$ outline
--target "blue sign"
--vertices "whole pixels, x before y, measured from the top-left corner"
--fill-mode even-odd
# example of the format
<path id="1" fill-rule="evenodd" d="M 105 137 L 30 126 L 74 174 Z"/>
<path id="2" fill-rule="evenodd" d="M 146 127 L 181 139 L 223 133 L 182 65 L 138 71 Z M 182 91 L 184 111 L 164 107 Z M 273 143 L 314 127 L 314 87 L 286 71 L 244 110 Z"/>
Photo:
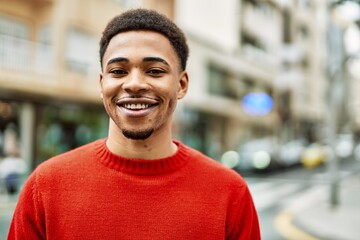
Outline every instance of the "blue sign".
<path id="1" fill-rule="evenodd" d="M 242 102 L 242 104 L 244 111 L 250 115 L 265 115 L 269 113 L 272 110 L 273 106 L 273 99 L 268 94 L 261 92 L 258 92 L 254 93 L 249 93 L 243 97 Z"/>

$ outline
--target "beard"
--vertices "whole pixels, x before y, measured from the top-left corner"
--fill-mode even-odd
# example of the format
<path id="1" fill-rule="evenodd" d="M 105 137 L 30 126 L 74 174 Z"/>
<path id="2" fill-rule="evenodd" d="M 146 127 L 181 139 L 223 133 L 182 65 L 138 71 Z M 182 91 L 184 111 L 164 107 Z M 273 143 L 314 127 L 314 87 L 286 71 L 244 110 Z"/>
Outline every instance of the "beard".
<path id="1" fill-rule="evenodd" d="M 149 129 L 141 131 L 135 131 L 123 129 L 122 132 L 125 137 L 129 139 L 136 140 L 144 140 L 151 136 L 154 131 L 154 129 L 152 128 L 150 129 Z"/>

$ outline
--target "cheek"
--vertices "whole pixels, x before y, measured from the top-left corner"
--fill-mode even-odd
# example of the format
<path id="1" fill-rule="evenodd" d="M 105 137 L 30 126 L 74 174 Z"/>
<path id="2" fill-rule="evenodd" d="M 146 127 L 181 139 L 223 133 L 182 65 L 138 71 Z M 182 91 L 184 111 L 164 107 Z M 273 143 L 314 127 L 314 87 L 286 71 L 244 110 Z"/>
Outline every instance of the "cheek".
<path id="1" fill-rule="evenodd" d="M 101 86 L 102 94 L 103 92 L 104 97 L 108 97 L 115 94 L 117 91 L 118 87 L 116 81 L 113 81 L 108 79 L 104 79 L 104 80 Z"/>
<path id="2" fill-rule="evenodd" d="M 107 93 L 109 92 L 103 91 L 103 97 L 102 101 L 105 109 L 109 114 L 109 110 L 110 112 L 113 107 L 114 107 L 112 103 L 112 96 Z"/>
<path id="3" fill-rule="evenodd" d="M 103 86 L 102 89 L 103 96 L 105 99 L 109 97 L 112 93 L 113 92 L 112 88 L 110 88 L 107 86 Z"/>
<path id="4" fill-rule="evenodd" d="M 172 92 L 170 96 L 169 94 L 168 101 L 168 107 L 170 112 L 173 112 L 175 110 L 177 103 L 177 94 L 176 92 Z"/>

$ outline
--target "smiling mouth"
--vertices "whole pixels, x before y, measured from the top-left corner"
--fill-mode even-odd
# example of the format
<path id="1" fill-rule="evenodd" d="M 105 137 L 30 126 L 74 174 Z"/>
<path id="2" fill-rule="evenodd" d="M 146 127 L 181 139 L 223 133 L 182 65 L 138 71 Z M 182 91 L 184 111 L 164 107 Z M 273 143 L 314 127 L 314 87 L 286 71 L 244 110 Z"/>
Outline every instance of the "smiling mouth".
<path id="1" fill-rule="evenodd" d="M 152 104 L 121 104 L 120 106 L 125 108 L 129 110 L 141 110 L 149 108 L 153 106 Z"/>
<path id="2" fill-rule="evenodd" d="M 159 101 L 153 98 L 145 97 L 140 97 L 136 98 L 130 97 L 122 97 L 124 98 L 117 99 L 115 103 L 120 108 L 127 111 L 128 111 L 129 114 L 131 110 L 132 113 L 138 112 L 139 114 L 141 113 L 145 114 L 150 112 L 146 110 L 149 110 L 158 105 L 159 105 Z"/>

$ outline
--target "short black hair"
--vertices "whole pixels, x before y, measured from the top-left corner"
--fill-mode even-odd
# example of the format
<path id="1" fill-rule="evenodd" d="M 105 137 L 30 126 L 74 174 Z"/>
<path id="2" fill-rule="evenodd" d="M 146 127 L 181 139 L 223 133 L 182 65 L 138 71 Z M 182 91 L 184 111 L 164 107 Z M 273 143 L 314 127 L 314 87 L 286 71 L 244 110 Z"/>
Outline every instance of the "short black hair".
<path id="1" fill-rule="evenodd" d="M 167 38 L 174 49 L 179 59 L 182 70 L 186 70 L 186 64 L 189 53 L 189 49 L 187 43 L 185 35 L 179 27 L 167 17 L 153 10 L 138 8 L 140 9 L 135 9 L 129 10 L 121 14 L 114 17 L 108 24 L 104 30 L 100 42 L 100 63 L 102 68 L 103 61 L 103 57 L 111 39 L 116 35 L 123 32 L 141 30 L 147 30 L 157 32 L 163 35 Z"/>

